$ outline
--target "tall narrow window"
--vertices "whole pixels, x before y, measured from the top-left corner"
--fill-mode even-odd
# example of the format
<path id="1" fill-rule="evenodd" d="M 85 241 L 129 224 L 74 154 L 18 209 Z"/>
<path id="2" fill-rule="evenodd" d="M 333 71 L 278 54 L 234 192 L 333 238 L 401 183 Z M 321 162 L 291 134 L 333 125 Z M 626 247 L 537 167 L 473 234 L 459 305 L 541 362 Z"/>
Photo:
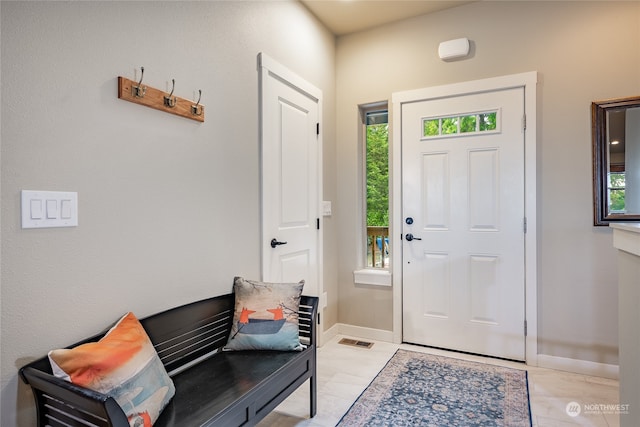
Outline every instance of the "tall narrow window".
<path id="1" fill-rule="evenodd" d="M 364 111 L 365 136 L 366 194 L 366 266 L 370 268 L 388 268 L 390 256 L 389 237 L 389 138 L 388 111 L 385 105 L 385 109 L 370 109 Z"/>

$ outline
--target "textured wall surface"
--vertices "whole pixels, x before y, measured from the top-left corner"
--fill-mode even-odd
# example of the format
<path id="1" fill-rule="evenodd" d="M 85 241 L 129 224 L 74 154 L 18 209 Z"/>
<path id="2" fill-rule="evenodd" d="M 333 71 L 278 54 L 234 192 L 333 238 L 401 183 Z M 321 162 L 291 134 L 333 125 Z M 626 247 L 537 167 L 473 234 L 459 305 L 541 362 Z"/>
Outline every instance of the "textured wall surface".
<path id="1" fill-rule="evenodd" d="M 386 330 L 392 330 L 392 289 L 354 285 L 352 272 L 363 265 L 357 257 L 359 201 L 360 186 L 357 175 L 359 158 L 357 105 L 391 99 L 391 94 L 395 92 L 532 71 L 539 72 L 538 97 L 538 265 L 526 267 L 538 269 L 538 353 L 607 364 L 617 364 L 617 275 L 611 230 L 592 226 L 592 170 L 590 105 L 593 100 L 640 95 L 640 2 L 500 2 L 482 1 L 403 21 L 368 31 L 337 38 L 337 115 L 338 203 L 343 209 L 339 230 L 341 249 L 339 269 L 339 318 L 341 323 Z M 472 42 L 471 55 L 465 60 L 442 62 L 437 55 L 439 42 L 467 36 Z"/>
<path id="2" fill-rule="evenodd" d="M 67 345 L 103 329 L 129 309 L 141 317 L 173 306 L 231 291 L 234 275 L 260 278 L 259 122 L 257 54 L 263 52 L 324 91 L 325 162 L 333 172 L 335 38 L 298 2 L 1 2 L 2 21 L 2 413 L 1 426 L 32 426 L 34 413 L 31 392 L 16 377 L 18 367 L 56 347 Z M 175 95 L 189 99 L 201 88 L 207 121 L 200 123 L 117 99 L 117 75 L 134 79 L 134 69 L 145 66 L 144 83 L 164 91 L 172 78 L 176 80 Z M 20 223 L 20 190 L 78 191 L 80 226 L 73 228 L 21 230 Z M 325 223 L 326 266 L 335 266 L 336 249 L 332 249 L 331 221 Z M 333 295 L 334 268 L 324 274 L 326 290 Z M 331 201 L 333 177 L 328 173 L 324 196 Z M 336 304 L 326 311 L 325 321 L 336 321 Z"/>

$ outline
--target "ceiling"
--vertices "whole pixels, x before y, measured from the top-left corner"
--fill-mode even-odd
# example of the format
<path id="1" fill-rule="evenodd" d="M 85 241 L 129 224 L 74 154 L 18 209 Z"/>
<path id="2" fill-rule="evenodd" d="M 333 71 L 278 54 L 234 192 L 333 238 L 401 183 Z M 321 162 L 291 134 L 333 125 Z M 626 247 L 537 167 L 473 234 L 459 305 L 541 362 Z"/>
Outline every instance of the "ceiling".
<path id="1" fill-rule="evenodd" d="M 368 29 L 377 26 L 462 5 L 473 1 L 435 0 L 300 0 L 328 29 L 338 36 Z"/>

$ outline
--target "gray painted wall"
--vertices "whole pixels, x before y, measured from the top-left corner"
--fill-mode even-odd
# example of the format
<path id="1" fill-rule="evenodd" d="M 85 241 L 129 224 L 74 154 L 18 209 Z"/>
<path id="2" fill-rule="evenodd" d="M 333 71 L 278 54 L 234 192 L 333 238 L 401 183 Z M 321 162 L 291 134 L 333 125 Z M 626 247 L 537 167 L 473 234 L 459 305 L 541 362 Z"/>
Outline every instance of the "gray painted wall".
<path id="1" fill-rule="evenodd" d="M 2 426 L 30 426 L 34 422 L 30 391 L 16 379 L 17 368 L 55 347 L 71 343 L 101 329 L 130 309 L 141 317 L 178 304 L 230 291 L 233 275 L 259 276 L 259 193 L 257 53 L 263 51 L 324 91 L 324 199 L 333 201 L 333 215 L 324 219 L 324 285 L 329 304 L 323 315 L 325 330 L 337 322 L 391 331 L 391 290 L 353 286 L 352 271 L 357 268 L 358 185 L 357 104 L 390 99 L 392 92 L 535 70 L 540 73 L 539 98 L 539 310 L 540 354 L 617 364 L 617 274 L 610 230 L 591 226 L 591 143 L 589 109 L 591 100 L 640 94 L 640 2 L 480 2 L 337 39 L 338 43 L 301 5 L 294 2 L 1 2 L 2 200 L 1 324 Z M 175 77 L 177 96 L 188 97 L 201 88 L 208 119 L 203 125 L 116 99 L 117 75 L 133 77 L 133 69 L 145 65 L 145 83 L 160 88 Z M 80 226 L 74 229 L 20 230 L 19 191 L 23 189 L 78 191 Z M 448 63 L 436 59 L 438 42 L 464 36 L 474 41 L 471 59 Z"/>
<path id="2" fill-rule="evenodd" d="M 617 365 L 617 273 L 611 230 L 592 227 L 592 176 L 590 104 L 593 100 L 639 95 L 640 88 L 640 2 L 495 2 L 483 1 L 407 20 L 368 31 L 337 38 L 337 164 L 338 200 L 341 216 L 338 230 L 341 240 L 339 263 L 339 319 L 341 323 L 385 330 L 392 330 L 392 289 L 354 285 L 352 272 L 362 266 L 356 255 L 359 242 L 357 228 L 359 207 L 358 158 L 359 154 L 357 105 L 390 99 L 393 92 L 532 71 L 539 71 L 538 147 L 539 151 L 538 191 L 539 265 L 527 267 L 538 269 L 539 354 Z M 470 58 L 446 63 L 438 59 L 437 50 L 439 42 L 466 36 L 473 42 Z"/>
<path id="3" fill-rule="evenodd" d="M 260 278 L 259 215 L 258 52 L 264 52 L 322 90 L 324 97 L 324 156 L 329 171 L 324 186 L 326 199 L 335 198 L 334 166 L 335 38 L 298 2 L 1 2 L 2 67 L 2 342 L 2 426 L 32 426 L 34 414 L 31 393 L 16 377 L 18 367 L 56 347 L 67 345 L 103 329 L 129 309 L 141 317 L 176 305 L 231 291 L 234 275 Z M 165 90 L 167 80 L 176 79 L 175 95 L 190 99 L 199 88 L 203 91 L 202 103 L 206 106 L 206 122 L 202 124 L 117 99 L 117 75 L 133 78 L 134 68 L 145 67 L 144 83 Z M 20 228 L 20 193 L 22 189 L 77 191 L 79 196 L 79 224 L 78 228 L 24 230 Z M 325 289 L 335 295 L 336 250 L 330 218 L 325 224 Z M 337 322 L 335 305 L 325 312 L 327 322 Z"/>

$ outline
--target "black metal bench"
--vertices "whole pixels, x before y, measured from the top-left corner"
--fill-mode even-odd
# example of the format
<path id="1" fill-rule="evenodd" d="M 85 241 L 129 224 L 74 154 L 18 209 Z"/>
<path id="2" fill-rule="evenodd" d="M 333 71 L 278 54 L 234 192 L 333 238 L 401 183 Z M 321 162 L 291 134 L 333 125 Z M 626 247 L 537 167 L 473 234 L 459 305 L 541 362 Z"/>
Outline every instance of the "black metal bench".
<path id="1" fill-rule="evenodd" d="M 310 383 L 310 417 L 315 416 L 317 403 L 316 366 L 316 325 L 318 297 L 302 296 L 299 313 L 300 339 L 307 349 L 290 352 L 266 351 L 221 351 L 229 336 L 234 313 L 234 295 L 228 294 L 177 307 L 140 320 L 156 349 L 176 388 L 175 395 L 153 427 L 230 426 L 251 426 L 256 424 L 308 379 Z M 53 376 L 48 358 L 43 357 L 19 369 L 21 378 L 32 387 L 37 407 L 38 426 L 70 426 L 129 427 L 124 413 L 112 397 L 73 384 Z M 100 334 L 71 346 L 99 340 L 104 334 Z"/>

